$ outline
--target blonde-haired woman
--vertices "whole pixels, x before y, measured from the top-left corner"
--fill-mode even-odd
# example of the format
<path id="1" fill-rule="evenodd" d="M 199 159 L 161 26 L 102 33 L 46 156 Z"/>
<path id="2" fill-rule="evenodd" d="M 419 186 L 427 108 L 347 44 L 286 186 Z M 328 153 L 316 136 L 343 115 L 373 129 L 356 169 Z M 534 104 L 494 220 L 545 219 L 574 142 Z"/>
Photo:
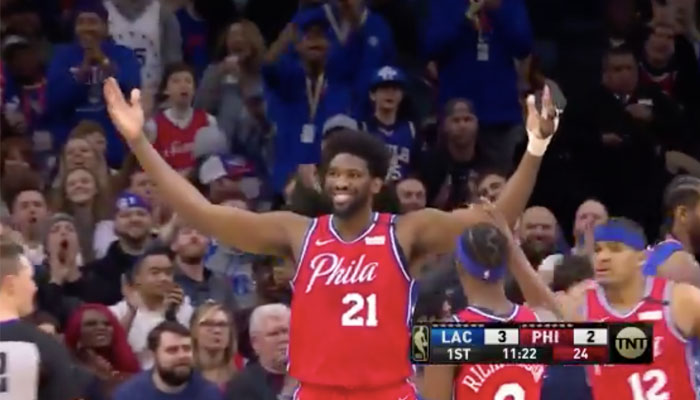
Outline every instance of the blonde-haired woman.
<path id="1" fill-rule="evenodd" d="M 113 207 L 111 191 L 109 187 L 96 171 L 85 166 L 75 166 L 71 169 L 63 169 L 57 179 L 58 184 L 53 197 L 54 211 L 66 213 L 74 218 L 80 244 L 81 253 L 85 262 L 95 259 L 94 239 L 95 231 L 100 229 L 101 224 L 107 223 L 111 216 Z"/>
<path id="2" fill-rule="evenodd" d="M 193 314 L 190 326 L 193 340 L 195 364 L 205 378 L 216 385 L 223 391 L 226 385 L 238 371 L 238 367 L 234 362 L 234 356 L 237 350 L 236 329 L 232 315 L 219 303 L 212 301 L 208 301 L 197 308 Z"/>
<path id="3" fill-rule="evenodd" d="M 231 24 L 224 33 L 220 41 L 217 62 L 211 64 L 205 71 L 195 98 L 195 107 L 203 108 L 212 115 L 216 116 L 219 126 L 234 147 L 239 146 L 247 146 L 249 139 L 250 126 L 259 125 L 262 88 L 261 66 L 265 48 L 264 40 L 259 30 L 255 24 L 247 20 L 241 20 Z M 264 120 L 264 110 L 262 114 Z"/>

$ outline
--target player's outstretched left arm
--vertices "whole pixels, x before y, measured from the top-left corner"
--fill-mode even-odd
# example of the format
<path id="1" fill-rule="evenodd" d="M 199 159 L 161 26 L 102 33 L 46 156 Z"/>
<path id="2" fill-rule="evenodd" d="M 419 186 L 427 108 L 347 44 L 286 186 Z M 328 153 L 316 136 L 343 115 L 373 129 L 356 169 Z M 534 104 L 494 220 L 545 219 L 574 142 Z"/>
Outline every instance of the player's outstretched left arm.
<path id="1" fill-rule="evenodd" d="M 496 207 L 505 217 L 509 225 L 513 226 L 525 208 L 534 188 L 544 153 L 552 138 L 558 124 L 558 113 L 552 102 L 549 88 L 545 87 L 543 98 L 543 107 L 542 112 L 536 108 L 534 96 L 529 96 L 527 100 L 527 117 L 526 126 L 528 134 L 528 144 L 527 149 L 517 169 L 510 178 L 496 203 Z M 399 221 L 400 225 L 407 225 L 409 239 L 401 243 L 410 243 L 410 259 L 415 260 L 431 254 L 442 254 L 454 250 L 455 238 L 468 227 L 483 220 L 469 209 L 459 209 L 452 212 L 445 212 L 430 208 L 404 215 Z"/>

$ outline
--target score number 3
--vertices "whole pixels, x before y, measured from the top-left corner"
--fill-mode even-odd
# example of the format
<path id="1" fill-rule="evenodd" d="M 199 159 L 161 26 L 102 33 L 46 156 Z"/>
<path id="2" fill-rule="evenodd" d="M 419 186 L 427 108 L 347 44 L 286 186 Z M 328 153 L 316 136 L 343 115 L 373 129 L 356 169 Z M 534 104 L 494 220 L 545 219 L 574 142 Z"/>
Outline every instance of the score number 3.
<path id="1" fill-rule="evenodd" d="M 360 293 L 348 293 L 343 297 L 342 302 L 345 305 L 350 305 L 350 308 L 342 314 L 341 321 L 341 326 L 359 326 L 376 327 L 378 324 L 377 317 L 376 298 L 376 294 L 372 294 L 364 298 Z M 366 307 L 366 317 L 360 315 Z"/>

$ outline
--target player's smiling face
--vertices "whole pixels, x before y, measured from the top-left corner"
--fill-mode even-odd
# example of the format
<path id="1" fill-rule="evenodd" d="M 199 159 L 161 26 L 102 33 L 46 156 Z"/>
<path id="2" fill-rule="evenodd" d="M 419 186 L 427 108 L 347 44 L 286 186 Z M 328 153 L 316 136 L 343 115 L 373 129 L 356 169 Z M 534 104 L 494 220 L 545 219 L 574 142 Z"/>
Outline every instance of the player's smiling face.
<path id="1" fill-rule="evenodd" d="M 343 218 L 351 217 L 362 208 L 369 205 L 371 198 L 374 194 L 378 193 L 381 188 L 381 180 L 371 177 L 366 161 L 356 156 L 349 154 L 342 153 L 335 156 L 331 161 L 325 174 L 324 187 L 325 194 L 329 198 L 333 208 L 334 215 Z"/>
<path id="2" fill-rule="evenodd" d="M 600 284 L 607 285 L 614 285 L 623 284 L 632 280 L 635 274 L 639 273 L 644 259 L 644 252 L 638 251 L 622 243 L 616 242 L 605 242 L 601 241 L 595 244 L 594 268 L 595 278 Z"/>

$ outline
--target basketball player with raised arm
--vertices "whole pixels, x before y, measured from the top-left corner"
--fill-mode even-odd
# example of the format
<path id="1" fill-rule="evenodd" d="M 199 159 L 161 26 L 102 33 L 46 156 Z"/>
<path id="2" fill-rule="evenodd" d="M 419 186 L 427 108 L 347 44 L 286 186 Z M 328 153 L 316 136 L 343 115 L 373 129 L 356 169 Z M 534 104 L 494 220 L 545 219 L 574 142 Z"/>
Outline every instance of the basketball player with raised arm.
<path id="1" fill-rule="evenodd" d="M 407 324 L 411 311 L 412 272 L 427 255 L 451 252 L 457 238 L 466 227 L 479 222 L 479 211 L 464 209 L 449 213 L 433 209 L 420 210 L 399 217 L 372 212 L 372 198 L 381 188 L 388 169 L 389 157 L 382 142 L 368 134 L 351 131 L 339 132 L 329 139 L 322 158 L 323 187 L 333 206 L 333 214 L 313 219 L 289 212 L 254 213 L 245 210 L 213 205 L 165 163 L 143 135 L 143 115 L 138 91 L 133 91 L 130 100 L 126 102 L 115 80 L 107 79 L 104 92 L 110 116 L 144 169 L 159 186 L 163 196 L 179 214 L 201 231 L 245 252 L 283 257 L 296 263 L 290 339 L 290 375 L 301 382 L 295 398 L 304 400 L 365 399 L 415 399 L 414 389 L 406 380 L 413 374 L 408 356 L 409 340 Z M 524 207 L 533 188 L 541 160 L 556 125 L 556 111 L 546 95 L 544 112 L 537 111 L 533 97 L 528 100 L 528 149 L 497 205 L 513 223 Z"/>
<path id="2" fill-rule="evenodd" d="M 28 259 L 23 255 L 21 246 L 0 235 L 0 400 L 74 400 L 79 398 L 81 388 L 76 385 L 72 360 L 66 349 L 52 337 L 20 319 L 32 312 L 36 286 L 33 279 L 33 268 Z"/>
<path id="3" fill-rule="evenodd" d="M 538 318 L 533 309 L 510 302 L 506 297 L 503 279 L 509 266 L 517 281 L 522 284 L 523 292 L 530 306 L 553 304 L 553 294 L 538 286 L 544 286 L 531 266 L 502 218 L 497 218 L 503 221 L 495 225 L 491 223 L 480 223 L 467 229 L 457 240 L 456 267 L 464 292 L 468 294 L 469 305 L 455 316 L 456 322 L 537 322 Z M 423 396 L 428 400 L 539 400 L 545 367 L 541 365 L 525 364 L 493 365 L 429 365 L 425 367 Z M 549 298 L 538 298 L 538 290 Z"/>
<path id="4" fill-rule="evenodd" d="M 646 260 L 646 240 L 642 228 L 634 222 L 626 219 L 612 219 L 594 229 L 595 250 L 593 259 L 595 282 L 580 298 L 567 298 L 567 302 L 560 302 L 558 311 L 568 321 L 615 322 L 648 322 L 653 324 L 653 363 L 640 365 L 597 365 L 589 368 L 589 379 L 595 400 L 631 400 L 674 399 L 691 400 L 699 398 L 695 390 L 698 379 L 695 369 L 694 355 L 700 334 L 700 289 L 686 283 L 676 283 L 662 278 L 645 276 L 643 272 L 643 265 Z"/>
<path id="5" fill-rule="evenodd" d="M 668 230 L 664 239 L 648 250 L 643 270 L 645 275 L 656 276 L 679 282 L 686 282 L 700 288 L 700 266 L 693 255 L 700 252 L 700 179 L 687 175 L 677 176 L 666 188 L 663 198 L 666 222 Z"/>

